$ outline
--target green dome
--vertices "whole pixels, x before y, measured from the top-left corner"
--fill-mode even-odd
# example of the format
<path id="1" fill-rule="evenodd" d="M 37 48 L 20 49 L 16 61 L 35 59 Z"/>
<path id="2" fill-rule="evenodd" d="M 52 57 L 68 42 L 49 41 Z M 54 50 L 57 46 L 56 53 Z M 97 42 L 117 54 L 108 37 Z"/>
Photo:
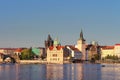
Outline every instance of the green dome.
<path id="1" fill-rule="evenodd" d="M 60 43 L 57 38 L 56 40 L 55 38 L 54 42 L 54 46 L 58 46 Z"/>
<path id="2" fill-rule="evenodd" d="M 42 54 L 40 53 L 40 49 L 36 48 L 32 48 L 32 52 L 37 55 L 38 55 Z"/>

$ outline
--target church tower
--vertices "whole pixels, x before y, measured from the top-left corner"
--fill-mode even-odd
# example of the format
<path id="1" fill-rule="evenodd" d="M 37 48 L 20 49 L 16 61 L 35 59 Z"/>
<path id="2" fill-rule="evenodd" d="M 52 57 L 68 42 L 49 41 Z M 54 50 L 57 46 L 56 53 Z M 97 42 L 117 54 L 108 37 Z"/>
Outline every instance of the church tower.
<path id="1" fill-rule="evenodd" d="M 85 47 L 86 49 L 86 44 L 85 39 L 84 39 L 82 30 L 81 29 L 80 37 L 77 42 L 77 47 L 82 53 L 82 57 L 83 55 L 82 60 L 85 60 L 86 58 L 86 52 Z"/>
<path id="2" fill-rule="evenodd" d="M 54 42 L 49 33 L 47 40 L 45 40 L 45 47 L 46 49 L 51 46 L 53 46 L 53 42 Z"/>

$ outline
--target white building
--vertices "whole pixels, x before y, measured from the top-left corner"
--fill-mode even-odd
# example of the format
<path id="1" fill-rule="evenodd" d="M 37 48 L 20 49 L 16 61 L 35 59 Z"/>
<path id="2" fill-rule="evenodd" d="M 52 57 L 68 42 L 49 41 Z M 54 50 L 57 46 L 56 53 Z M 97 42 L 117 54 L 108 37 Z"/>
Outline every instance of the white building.
<path id="1" fill-rule="evenodd" d="M 82 54 L 78 49 L 73 46 L 67 46 L 67 49 L 69 49 L 69 53 L 73 59 L 78 59 L 78 60 L 82 59 Z"/>

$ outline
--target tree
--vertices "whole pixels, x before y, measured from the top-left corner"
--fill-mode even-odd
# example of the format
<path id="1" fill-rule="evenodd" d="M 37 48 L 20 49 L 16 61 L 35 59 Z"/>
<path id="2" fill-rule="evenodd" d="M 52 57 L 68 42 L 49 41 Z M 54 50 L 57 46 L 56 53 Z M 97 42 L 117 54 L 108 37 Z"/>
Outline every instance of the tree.
<path id="1" fill-rule="evenodd" d="M 24 49 L 23 51 L 22 49 L 21 58 L 23 60 L 29 60 L 30 58 L 30 50 L 28 49 Z"/>
<path id="2" fill-rule="evenodd" d="M 94 54 L 94 58 L 95 60 L 99 60 L 100 58 L 99 59 L 99 54 Z"/>
<path id="3" fill-rule="evenodd" d="M 107 59 L 118 60 L 119 59 L 118 56 L 114 55 L 108 55 L 104 58 Z"/>

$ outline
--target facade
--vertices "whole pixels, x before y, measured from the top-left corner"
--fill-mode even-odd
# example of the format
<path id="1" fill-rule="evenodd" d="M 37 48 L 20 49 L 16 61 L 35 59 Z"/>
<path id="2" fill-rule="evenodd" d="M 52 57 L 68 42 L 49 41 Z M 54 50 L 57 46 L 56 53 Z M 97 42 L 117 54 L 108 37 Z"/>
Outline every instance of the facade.
<path id="1" fill-rule="evenodd" d="M 97 56 L 97 60 L 100 60 L 101 58 L 101 51 L 100 47 L 97 42 L 93 41 L 92 42 L 92 43 L 88 45 L 86 45 L 87 48 L 86 49 L 87 53 L 86 51 L 87 55 L 87 60 L 92 60 L 94 58 L 95 60 L 95 56 Z"/>
<path id="2" fill-rule="evenodd" d="M 114 56 L 118 56 L 120 59 L 120 44 L 116 44 L 113 46 L 102 46 L 101 49 L 101 57 L 102 59 L 109 55 Z"/>
<path id="3" fill-rule="evenodd" d="M 50 63 L 63 63 L 63 56 L 64 58 L 63 53 L 63 47 L 60 45 L 59 45 L 58 41 L 55 40 L 54 42 L 54 46 L 51 46 L 47 48 L 47 62 Z"/>
<path id="4" fill-rule="evenodd" d="M 45 59 L 46 55 L 45 52 L 45 48 L 41 47 L 39 47 L 40 51 L 40 56 L 43 56 Z"/>
<path id="5" fill-rule="evenodd" d="M 15 53 L 13 52 L 17 49 L 15 48 L 0 48 L 0 53 L 3 53 L 5 55 L 10 55 Z"/>
<path id="6" fill-rule="evenodd" d="M 120 56 L 120 44 L 115 44 L 114 49 L 114 54 L 118 56 L 119 58 Z"/>
<path id="7" fill-rule="evenodd" d="M 69 50 L 70 57 L 75 60 L 81 60 L 82 58 L 82 54 L 78 49 L 73 46 L 68 45 L 68 46 L 65 47 Z"/>
<path id="8" fill-rule="evenodd" d="M 77 42 L 76 48 L 80 49 L 78 50 L 82 52 L 82 60 L 86 60 L 86 44 L 85 39 L 84 39 L 82 30 L 81 29 L 80 37 Z"/>
<path id="9" fill-rule="evenodd" d="M 101 51 L 101 59 L 104 59 L 106 56 L 111 55 L 111 56 L 115 55 L 114 52 L 114 46 L 102 46 Z"/>
<path id="10" fill-rule="evenodd" d="M 15 50 L 14 53 L 14 54 L 18 56 L 21 55 L 22 49 L 23 48 L 19 48 Z"/>
<path id="11" fill-rule="evenodd" d="M 4 54 L 0 53 L 0 62 L 2 62 L 3 61 L 2 56 Z"/>

